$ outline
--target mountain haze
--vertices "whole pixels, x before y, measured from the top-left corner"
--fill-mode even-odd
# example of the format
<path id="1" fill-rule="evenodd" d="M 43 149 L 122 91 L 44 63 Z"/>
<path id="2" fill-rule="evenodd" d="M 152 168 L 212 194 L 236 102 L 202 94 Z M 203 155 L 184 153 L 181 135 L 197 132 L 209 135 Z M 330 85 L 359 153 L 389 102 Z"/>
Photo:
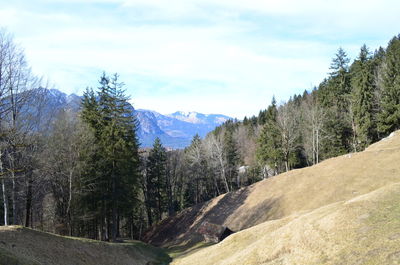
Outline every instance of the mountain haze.
<path id="1" fill-rule="evenodd" d="M 143 146 L 151 146 L 155 138 L 159 137 L 165 146 L 176 148 L 182 148 L 189 145 L 194 135 L 199 134 L 199 136 L 203 137 L 218 126 L 231 118 L 227 116 L 218 114 L 203 114 L 195 112 L 189 112 L 187 113 L 179 111 L 168 115 L 164 115 L 154 111 L 139 109 L 136 111 L 138 120 L 140 124 L 139 133 L 139 137 Z"/>
<path id="2" fill-rule="evenodd" d="M 175 149 L 179 148 L 183 148 L 189 145 L 194 135 L 198 134 L 202 137 L 226 121 L 233 118 L 219 114 L 204 114 L 196 112 L 186 112 L 178 111 L 172 114 L 164 115 L 152 110 L 139 109 L 135 110 L 132 105 L 132 111 L 135 113 L 139 123 L 138 136 L 142 147 L 151 147 L 156 137 L 160 138 L 164 146 Z M 46 89 L 44 94 L 46 105 L 45 112 L 49 115 L 54 115 L 60 109 L 69 109 L 77 113 L 79 109 L 81 97 L 75 94 L 68 95 L 56 89 Z"/>

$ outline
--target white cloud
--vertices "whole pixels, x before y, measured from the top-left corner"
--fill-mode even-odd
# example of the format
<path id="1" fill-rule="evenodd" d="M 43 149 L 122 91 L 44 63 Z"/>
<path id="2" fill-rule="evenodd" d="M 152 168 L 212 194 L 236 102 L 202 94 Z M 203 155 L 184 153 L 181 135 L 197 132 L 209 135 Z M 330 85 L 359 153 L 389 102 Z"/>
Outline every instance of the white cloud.
<path id="1" fill-rule="evenodd" d="M 98 76 L 102 70 L 120 73 L 136 104 L 142 108 L 153 108 L 161 112 L 172 112 L 178 109 L 208 112 L 218 112 L 240 117 L 257 113 L 259 109 L 265 108 L 273 94 L 280 100 L 307 89 L 321 81 L 328 71 L 330 60 L 338 46 L 343 46 L 354 57 L 359 47 L 365 42 L 369 45 L 384 45 L 395 32 L 397 26 L 399 5 L 396 1 L 327 1 L 307 0 L 301 1 L 277 0 L 221 0 L 217 1 L 205 0 L 84 0 L 46 0 L 44 5 L 30 8 L 31 3 L 16 7 L 9 3 L 3 9 L 0 3 L 0 22 L 12 31 L 25 50 L 35 72 L 45 75 L 60 88 L 68 92 L 77 92 L 89 85 L 94 86 Z M 54 8 L 56 2 L 69 7 L 77 7 L 79 12 Z M 111 4 L 100 14 L 92 15 L 95 8 L 97 13 L 103 4 Z"/>

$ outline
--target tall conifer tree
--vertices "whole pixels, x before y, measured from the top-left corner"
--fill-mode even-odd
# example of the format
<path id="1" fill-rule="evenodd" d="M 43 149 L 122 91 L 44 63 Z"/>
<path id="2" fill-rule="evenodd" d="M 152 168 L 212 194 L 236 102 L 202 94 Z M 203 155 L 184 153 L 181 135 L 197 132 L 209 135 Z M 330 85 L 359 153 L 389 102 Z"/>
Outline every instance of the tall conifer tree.
<path id="1" fill-rule="evenodd" d="M 384 136 L 395 130 L 400 128 L 400 40 L 400 36 L 396 36 L 390 41 L 386 51 L 386 54 L 382 68 L 381 75 L 382 80 L 381 85 L 381 111 L 378 116 L 378 131 Z"/>
<path id="2" fill-rule="evenodd" d="M 376 128 L 374 120 L 374 91 L 375 89 L 373 67 L 370 53 L 365 44 L 361 48 L 358 58 L 352 65 L 352 105 L 351 103 L 353 117 L 355 137 L 355 146 L 357 150 L 362 150 L 372 142 L 375 138 Z"/>
<path id="3" fill-rule="evenodd" d="M 239 156 L 235 140 L 233 136 L 233 129 L 228 127 L 225 132 L 224 135 L 224 142 L 223 149 L 225 154 L 227 165 L 227 172 L 229 180 L 231 186 L 230 188 L 232 191 L 232 186 L 236 185 L 237 188 L 239 188 L 240 184 L 237 178 L 237 165 L 239 161 Z M 236 179 L 236 184 L 235 181 L 235 177 Z"/>
<path id="4" fill-rule="evenodd" d="M 161 140 L 157 137 L 154 142 L 153 147 L 148 157 L 147 170 L 147 175 L 146 173 L 147 181 L 147 191 L 148 205 L 155 211 L 157 220 L 160 221 L 162 217 L 162 213 L 166 210 L 167 202 L 167 191 L 166 166 L 167 158 L 166 149 L 162 145 Z M 151 223 L 153 219 L 149 219 L 149 223 Z"/>
<path id="5" fill-rule="evenodd" d="M 135 199 L 136 186 L 138 174 L 138 142 L 136 134 L 137 124 L 135 117 L 132 112 L 133 110 L 128 102 L 129 98 L 124 95 L 123 84 L 118 81 L 118 75 L 116 74 L 110 78 L 103 73 L 99 81 L 100 85 L 96 96 L 93 91 L 89 90 L 85 93 L 83 101 L 82 118 L 93 130 L 98 145 L 97 152 L 91 158 L 86 165 L 87 169 L 84 177 L 89 180 L 86 184 L 91 186 L 92 188 L 88 195 L 98 200 L 95 204 L 94 209 L 98 213 L 103 233 L 102 239 L 111 239 L 115 241 L 119 233 L 119 220 L 124 216 L 130 216 L 133 210 Z"/>
<path id="6" fill-rule="evenodd" d="M 322 142 L 322 157 L 325 158 L 340 155 L 346 153 L 351 150 L 351 145 L 353 133 L 352 131 L 350 110 L 351 88 L 350 82 L 349 67 L 348 65 L 349 61 L 347 55 L 341 47 L 338 51 L 332 61 L 330 77 L 322 82 L 319 87 L 318 96 L 322 105 L 326 110 L 326 118 L 324 124 L 324 130 L 327 136 Z"/>
<path id="7" fill-rule="evenodd" d="M 273 97 L 271 104 L 267 109 L 266 118 L 266 122 L 262 129 L 261 133 L 258 139 L 259 145 L 257 149 L 257 157 L 260 162 L 263 166 L 267 165 L 274 170 L 275 174 L 277 174 L 279 170 L 279 167 L 283 160 L 282 145 L 282 141 L 280 133 L 277 122 L 277 116 L 278 114 L 275 97 Z"/>

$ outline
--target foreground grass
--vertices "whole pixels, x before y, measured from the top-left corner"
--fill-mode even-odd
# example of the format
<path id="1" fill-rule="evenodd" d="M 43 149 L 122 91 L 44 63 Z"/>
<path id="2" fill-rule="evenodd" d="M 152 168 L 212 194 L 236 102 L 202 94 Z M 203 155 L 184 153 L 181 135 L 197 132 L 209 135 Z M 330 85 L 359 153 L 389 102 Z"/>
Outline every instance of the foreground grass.
<path id="1" fill-rule="evenodd" d="M 200 243 L 190 244 L 183 244 L 167 248 L 166 252 L 172 259 L 180 258 L 193 254 L 202 249 L 213 245 L 215 243 L 208 242 L 210 243 L 202 242 L 198 242 Z"/>
<path id="2" fill-rule="evenodd" d="M 122 265 L 126 264 L 133 265 L 149 264 L 153 265 L 160 264 L 168 264 L 172 260 L 162 249 L 154 247 L 138 241 L 134 241 L 127 243 L 111 243 L 79 238 L 67 237 L 42 232 L 17 226 L 0 227 L 0 265 L 43 265 L 72 265 Z"/>

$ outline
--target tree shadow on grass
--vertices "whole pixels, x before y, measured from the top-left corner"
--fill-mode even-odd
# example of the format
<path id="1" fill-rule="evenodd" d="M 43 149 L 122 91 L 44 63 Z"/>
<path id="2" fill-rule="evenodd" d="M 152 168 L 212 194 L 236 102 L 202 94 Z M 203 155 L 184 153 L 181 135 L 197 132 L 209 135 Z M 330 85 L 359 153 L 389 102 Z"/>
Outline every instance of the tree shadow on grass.
<path id="1" fill-rule="evenodd" d="M 203 216 L 203 212 L 214 200 L 199 204 L 186 209 L 174 216 L 164 219 L 158 224 L 152 227 L 145 235 L 143 240 L 156 246 L 168 247 L 175 246 L 180 246 L 180 250 L 183 251 L 192 247 L 203 240 L 203 236 L 196 231 L 203 222 L 207 222 L 219 225 L 225 225 L 235 232 L 252 226 L 270 218 L 271 217 L 277 215 L 276 211 L 278 208 L 279 199 L 268 199 L 252 208 L 243 207 L 239 209 L 245 202 L 248 196 L 251 191 L 251 187 L 247 187 L 236 191 L 225 194 L 212 208 L 207 210 Z M 230 216 L 235 212 L 235 216 Z"/>

